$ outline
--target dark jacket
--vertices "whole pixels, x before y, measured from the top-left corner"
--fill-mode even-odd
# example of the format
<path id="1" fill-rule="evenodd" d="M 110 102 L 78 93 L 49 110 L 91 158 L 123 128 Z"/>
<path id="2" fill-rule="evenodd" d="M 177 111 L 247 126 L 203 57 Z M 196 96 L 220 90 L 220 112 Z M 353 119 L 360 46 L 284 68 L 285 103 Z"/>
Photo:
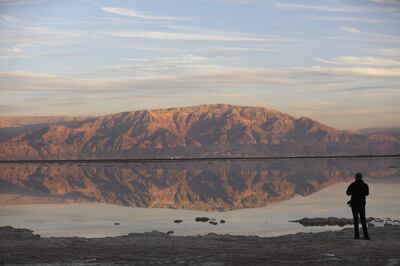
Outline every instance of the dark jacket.
<path id="1" fill-rule="evenodd" d="M 366 202 L 366 198 L 369 194 L 369 189 L 368 185 L 361 180 L 357 180 L 352 183 L 351 183 L 347 189 L 346 194 L 350 196 L 351 195 L 350 205 L 353 206 L 365 206 Z"/>

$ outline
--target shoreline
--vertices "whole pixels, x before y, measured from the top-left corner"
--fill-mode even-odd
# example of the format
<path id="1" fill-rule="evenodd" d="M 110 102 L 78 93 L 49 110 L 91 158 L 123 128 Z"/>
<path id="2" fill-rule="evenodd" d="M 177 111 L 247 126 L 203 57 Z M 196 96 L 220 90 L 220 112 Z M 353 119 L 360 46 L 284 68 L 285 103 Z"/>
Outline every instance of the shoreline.
<path id="1" fill-rule="evenodd" d="M 165 157 L 143 158 L 96 158 L 74 159 L 22 159 L 14 160 L 0 159 L 0 164 L 6 164 L 10 163 L 25 164 L 37 163 L 48 164 L 55 164 L 86 163 L 140 163 L 163 162 L 188 162 L 211 161 L 238 161 L 261 160 L 293 160 L 298 159 L 302 160 L 307 159 L 370 159 L 383 158 L 381 159 L 390 158 L 399 158 L 400 154 L 370 154 L 362 154 L 360 155 L 316 155 L 294 156 L 233 156 L 211 157 Z"/>
<path id="2" fill-rule="evenodd" d="M 41 237 L 26 229 L 15 229 L 11 227 L 0 227 L 0 264 L 61 265 L 104 265 L 127 264 L 158 265 L 244 265 L 337 265 L 400 265 L 400 226 L 387 224 L 382 227 L 369 227 L 370 235 L 372 240 L 353 240 L 353 228 L 346 228 L 340 231 L 329 231 L 317 233 L 302 233 L 292 234 L 275 237 L 267 237 L 219 234 L 212 233 L 199 236 L 177 236 L 156 231 L 148 233 L 133 233 L 116 237 L 91 238 L 73 237 Z"/>

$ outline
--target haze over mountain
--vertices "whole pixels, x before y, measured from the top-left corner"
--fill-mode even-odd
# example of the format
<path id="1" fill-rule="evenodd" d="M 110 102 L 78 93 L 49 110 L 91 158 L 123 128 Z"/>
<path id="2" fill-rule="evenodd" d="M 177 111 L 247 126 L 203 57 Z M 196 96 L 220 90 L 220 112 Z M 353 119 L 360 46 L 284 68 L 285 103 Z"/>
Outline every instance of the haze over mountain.
<path id="1" fill-rule="evenodd" d="M 372 135 L 381 134 L 394 136 L 398 138 L 400 137 L 400 127 L 376 127 L 372 128 L 368 128 L 359 130 L 357 132 L 361 134 L 368 135 Z"/>
<path id="2" fill-rule="evenodd" d="M 75 126 L 83 121 L 88 121 L 92 117 L 84 116 L 4 116 L 0 118 L 0 141 L 3 141 L 18 134 L 22 132 L 27 132 L 31 130 L 45 127 L 53 124 L 69 126 Z"/>
<path id="3" fill-rule="evenodd" d="M 235 156 L 309 155 L 343 154 L 348 155 L 371 154 L 392 154 L 400 152 L 400 144 L 399 137 L 383 133 L 364 135 L 335 129 L 306 117 L 297 118 L 273 109 L 217 104 L 219 105 L 203 105 L 190 107 L 134 111 L 102 116 L 96 118 L 78 120 L 73 123 L 56 122 L 42 127 L 31 129 L 4 140 L 0 144 L 0 159 L 31 159 L 104 158 L 160 157 L 169 156 Z"/>

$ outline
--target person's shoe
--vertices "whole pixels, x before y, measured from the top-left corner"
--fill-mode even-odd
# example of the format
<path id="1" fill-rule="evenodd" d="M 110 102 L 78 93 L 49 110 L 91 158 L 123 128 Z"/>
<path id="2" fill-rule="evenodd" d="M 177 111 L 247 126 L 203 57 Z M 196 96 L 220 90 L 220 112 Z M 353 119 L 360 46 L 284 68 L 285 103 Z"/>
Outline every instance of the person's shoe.
<path id="1" fill-rule="evenodd" d="M 369 236 L 365 236 L 364 239 L 365 240 L 370 240 L 370 237 Z"/>
<path id="2" fill-rule="evenodd" d="M 360 237 L 359 236 L 355 236 L 354 239 L 360 239 Z"/>

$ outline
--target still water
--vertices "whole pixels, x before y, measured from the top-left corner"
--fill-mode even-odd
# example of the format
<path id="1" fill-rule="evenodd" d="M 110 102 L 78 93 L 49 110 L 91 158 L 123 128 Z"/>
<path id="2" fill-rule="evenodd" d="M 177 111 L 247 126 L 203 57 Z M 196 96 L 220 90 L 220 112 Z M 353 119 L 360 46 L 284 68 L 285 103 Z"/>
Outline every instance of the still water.
<path id="1" fill-rule="evenodd" d="M 0 164 L 0 225 L 29 228 L 44 236 L 70 236 L 74 235 L 91 237 L 110 236 L 155 230 L 166 232 L 172 230 L 179 235 L 188 235 L 209 233 L 252 234 L 267 236 L 298 232 L 335 230 L 339 227 L 305 227 L 288 221 L 308 217 L 351 217 L 351 213 L 346 204 L 345 190 L 356 172 L 362 172 L 371 192 L 367 205 L 367 216 L 396 219 L 400 218 L 400 159 L 353 159 L 349 160 L 321 159 L 307 160 L 243 161 L 206 162 L 99 164 Z M 226 220 L 223 224 L 214 225 L 194 221 L 199 216 Z M 174 219 L 182 219 L 182 223 L 174 223 Z"/>

